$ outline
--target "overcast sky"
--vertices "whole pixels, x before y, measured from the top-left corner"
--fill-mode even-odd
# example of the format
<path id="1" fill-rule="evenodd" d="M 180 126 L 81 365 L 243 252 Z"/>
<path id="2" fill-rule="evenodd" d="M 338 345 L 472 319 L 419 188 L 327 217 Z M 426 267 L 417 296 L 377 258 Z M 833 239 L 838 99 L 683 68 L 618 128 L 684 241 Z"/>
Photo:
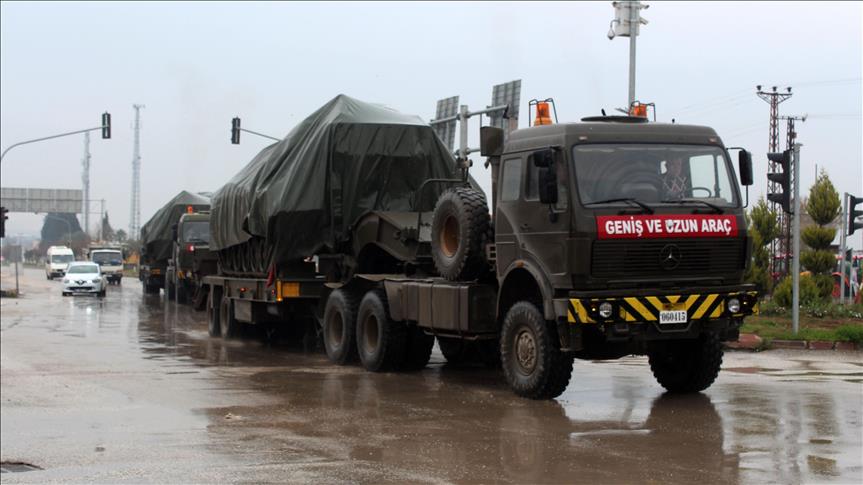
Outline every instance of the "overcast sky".
<path id="1" fill-rule="evenodd" d="M 269 142 L 244 132 L 241 145 L 230 145 L 230 118 L 241 115 L 244 127 L 279 137 L 339 92 L 431 119 L 436 99 L 456 95 L 473 110 L 490 104 L 491 85 L 522 78 L 521 128 L 527 126 L 527 99 L 554 97 L 561 121 L 573 121 L 627 104 L 628 39 L 606 37 L 613 11 L 611 2 L 575 3 L 415 3 L 241 3 L 215 2 L 73 3 L 1 2 L 0 7 L 0 148 L 30 138 L 97 126 L 103 110 L 113 113 L 113 139 L 91 138 L 91 199 L 105 199 L 113 227 L 128 229 L 131 179 L 133 103 L 142 104 L 141 223 L 180 190 L 215 191 Z M 755 85 L 793 87 L 794 97 L 780 106 L 780 115 L 810 115 L 797 129 L 802 147 L 801 193 L 805 193 L 814 181 L 816 164 L 827 171 L 839 191 L 863 195 L 863 139 L 861 75 L 863 9 L 860 2 L 650 2 L 638 41 L 637 99 L 657 103 L 658 120 L 714 126 L 728 146 L 745 146 L 755 154 L 756 183 L 751 193 L 753 200 L 766 191 L 769 106 L 755 95 Z M 81 188 L 82 135 L 13 148 L 2 162 L 3 187 Z M 7 233 L 36 232 L 41 228 L 42 216 L 11 213 Z M 473 173 L 487 191 L 489 175 L 477 160 Z M 475 122 L 470 136 L 479 138 Z M 784 149 L 785 125 L 780 130 Z"/>

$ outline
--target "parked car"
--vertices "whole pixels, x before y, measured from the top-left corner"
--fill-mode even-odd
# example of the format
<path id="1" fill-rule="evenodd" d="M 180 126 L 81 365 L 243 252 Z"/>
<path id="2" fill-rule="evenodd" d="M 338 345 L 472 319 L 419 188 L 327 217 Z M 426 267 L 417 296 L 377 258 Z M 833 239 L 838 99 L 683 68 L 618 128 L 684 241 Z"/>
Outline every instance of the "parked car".
<path id="1" fill-rule="evenodd" d="M 104 297 L 106 293 L 107 281 L 106 277 L 102 272 L 98 264 L 91 262 L 70 262 L 63 280 L 63 287 L 62 292 L 63 296 L 67 296 L 75 294 L 93 294 L 99 297 Z"/>

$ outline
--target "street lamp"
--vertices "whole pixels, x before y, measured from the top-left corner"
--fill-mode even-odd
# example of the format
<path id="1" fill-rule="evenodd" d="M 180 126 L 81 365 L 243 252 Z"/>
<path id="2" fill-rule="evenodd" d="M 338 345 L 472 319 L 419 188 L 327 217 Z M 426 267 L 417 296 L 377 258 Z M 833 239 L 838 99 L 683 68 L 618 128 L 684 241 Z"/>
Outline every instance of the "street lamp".
<path id="1" fill-rule="evenodd" d="M 629 0 L 625 1 L 615 1 L 611 3 L 615 9 L 615 18 L 611 22 L 608 37 L 611 41 L 615 36 L 630 37 L 629 76 L 629 84 L 627 112 L 635 100 L 635 75 L 636 53 L 636 38 L 640 32 L 640 25 L 645 25 L 649 22 L 640 16 L 640 10 L 649 8 L 649 5 L 643 5 L 637 0 Z"/>

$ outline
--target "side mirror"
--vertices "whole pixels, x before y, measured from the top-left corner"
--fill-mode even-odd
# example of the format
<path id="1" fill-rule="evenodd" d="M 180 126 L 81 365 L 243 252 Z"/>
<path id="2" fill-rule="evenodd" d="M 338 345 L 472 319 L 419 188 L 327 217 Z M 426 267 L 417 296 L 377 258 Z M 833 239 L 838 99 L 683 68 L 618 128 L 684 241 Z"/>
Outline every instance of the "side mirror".
<path id="1" fill-rule="evenodd" d="M 745 150 L 740 150 L 738 155 L 739 169 L 740 181 L 743 186 L 749 186 L 753 184 L 753 171 L 751 153 Z"/>
<path id="2" fill-rule="evenodd" d="M 178 224 L 173 224 L 171 227 L 172 239 L 173 241 L 177 241 L 178 239 Z"/>
<path id="3" fill-rule="evenodd" d="M 541 203 L 550 205 L 557 204 L 558 200 L 558 186 L 557 175 L 555 167 L 553 166 L 540 168 L 538 175 L 539 188 L 539 197 Z"/>
<path id="4" fill-rule="evenodd" d="M 542 150 L 534 151 L 531 155 L 533 162 L 536 167 L 544 168 L 553 167 L 554 163 L 554 155 L 552 149 L 546 149 Z"/>
<path id="5" fill-rule="evenodd" d="M 480 151 L 482 156 L 491 157 L 500 157 L 502 154 L 504 142 L 504 131 L 499 128 L 491 126 L 484 126 L 480 128 Z"/>

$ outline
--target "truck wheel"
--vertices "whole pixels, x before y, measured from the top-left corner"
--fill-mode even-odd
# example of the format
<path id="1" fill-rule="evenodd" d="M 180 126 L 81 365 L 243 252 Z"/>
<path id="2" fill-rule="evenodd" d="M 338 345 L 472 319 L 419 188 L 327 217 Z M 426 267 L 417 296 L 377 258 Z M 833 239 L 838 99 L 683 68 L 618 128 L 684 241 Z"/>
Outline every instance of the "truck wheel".
<path id="1" fill-rule="evenodd" d="M 423 369 L 429 362 L 433 345 L 434 345 L 435 337 L 431 335 L 427 335 L 420 327 L 413 326 L 407 328 L 406 351 L 406 357 L 402 369 L 411 371 Z"/>
<path id="2" fill-rule="evenodd" d="M 357 302 L 355 296 L 346 290 L 337 289 L 330 294 L 326 303 L 323 322 L 323 337 L 326 354 L 331 362 L 341 365 L 356 361 L 357 355 L 355 334 L 356 328 Z"/>
<path id="3" fill-rule="evenodd" d="M 468 342 L 462 339 L 449 337 L 444 337 L 438 336 L 437 339 L 438 344 L 441 351 L 448 363 L 455 364 L 460 364 L 466 362 L 468 359 Z"/>
<path id="4" fill-rule="evenodd" d="M 220 328 L 220 332 L 223 338 L 228 339 L 239 336 L 240 330 L 240 324 L 236 319 L 234 313 L 234 303 L 232 299 L 226 296 L 222 296 L 219 312 Z"/>
<path id="5" fill-rule="evenodd" d="M 213 290 L 209 292 L 207 303 L 208 334 L 212 337 L 217 337 L 221 335 L 220 311 L 221 297 L 221 291 L 214 288 Z"/>
<path id="6" fill-rule="evenodd" d="M 207 306 L 209 290 L 207 285 L 202 285 L 197 288 L 194 297 L 193 302 L 193 306 L 194 310 L 199 311 L 203 311 Z"/>
<path id="7" fill-rule="evenodd" d="M 407 340 L 407 327 L 401 322 L 396 322 L 390 319 L 388 313 L 386 294 L 381 288 L 366 293 L 360 304 L 357 316 L 356 336 L 357 348 L 360 360 L 366 369 L 373 372 L 381 372 L 398 369 L 404 363 Z"/>
<path id="8" fill-rule="evenodd" d="M 445 191 L 437 201 L 432 222 L 431 250 L 436 269 L 448 281 L 477 279 L 488 267 L 484 250 L 490 224 L 490 217 L 485 197 L 481 192 L 468 188 L 456 188 Z"/>
<path id="9" fill-rule="evenodd" d="M 521 301 L 511 307 L 504 320 L 500 343 L 502 365 L 507 382 L 517 395 L 533 399 L 547 399 L 559 396 L 568 385 L 572 373 L 573 355 L 561 353 L 559 347 L 557 333 L 555 325 L 546 321 L 538 308 L 530 302 Z"/>
<path id="10" fill-rule="evenodd" d="M 723 352 L 723 347 L 718 335 L 714 333 L 704 333 L 696 340 L 685 340 L 668 342 L 660 349 L 648 351 L 650 367 L 657 381 L 669 392 L 680 393 L 693 393 L 705 390 L 713 383 L 719 373 L 722 362 Z"/>

